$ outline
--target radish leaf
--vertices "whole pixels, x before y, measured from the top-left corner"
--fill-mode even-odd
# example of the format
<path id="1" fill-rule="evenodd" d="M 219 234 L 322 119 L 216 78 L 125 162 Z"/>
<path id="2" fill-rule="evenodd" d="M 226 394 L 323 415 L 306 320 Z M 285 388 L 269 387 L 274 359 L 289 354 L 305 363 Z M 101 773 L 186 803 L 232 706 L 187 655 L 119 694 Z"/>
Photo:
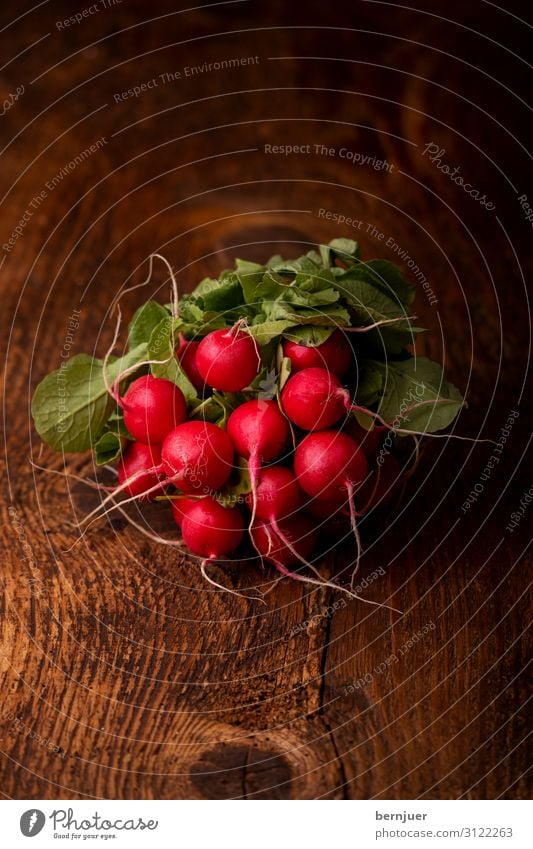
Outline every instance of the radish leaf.
<path id="1" fill-rule="evenodd" d="M 32 414 L 37 432 L 45 442 L 58 451 L 75 452 L 87 450 L 98 440 L 110 415 L 115 407 L 115 402 L 108 393 L 103 378 L 103 361 L 84 354 L 77 354 L 58 369 L 46 376 L 36 388 L 32 402 Z M 108 363 L 107 376 L 109 383 L 113 382 L 123 370 L 146 358 L 146 345 L 139 345 L 123 357 Z"/>

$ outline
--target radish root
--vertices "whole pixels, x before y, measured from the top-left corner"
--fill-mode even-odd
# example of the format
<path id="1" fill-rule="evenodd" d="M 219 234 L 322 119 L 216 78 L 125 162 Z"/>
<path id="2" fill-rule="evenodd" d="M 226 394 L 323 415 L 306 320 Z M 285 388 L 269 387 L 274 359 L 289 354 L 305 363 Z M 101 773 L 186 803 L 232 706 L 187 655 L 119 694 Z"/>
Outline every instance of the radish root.
<path id="1" fill-rule="evenodd" d="M 169 271 L 172 284 L 171 302 L 176 305 L 176 312 L 173 311 L 173 315 L 178 315 L 177 308 L 179 303 L 177 285 L 173 272 L 167 260 L 161 255 L 157 253 L 149 254 L 149 267 L 148 274 L 145 280 L 126 289 L 116 296 L 111 305 L 110 311 L 112 312 L 114 308 L 124 296 L 146 285 L 151 281 L 153 270 L 153 262 L 154 258 L 160 258 Z"/>
<path id="2" fill-rule="evenodd" d="M 172 353 L 163 360 L 147 360 L 136 363 L 120 372 L 111 386 L 107 375 L 109 363 L 109 359 L 117 343 L 120 331 L 122 319 L 122 315 L 120 307 L 117 301 L 117 317 L 113 339 L 110 346 L 104 356 L 102 370 L 102 375 L 105 386 L 108 393 L 122 410 L 127 409 L 127 404 L 121 396 L 119 391 L 120 383 L 128 376 L 144 366 L 159 365 L 163 365 L 169 362 L 173 355 Z"/>
<path id="3" fill-rule="evenodd" d="M 407 321 L 416 320 L 417 316 L 400 316 L 392 319 L 384 319 L 362 327 L 343 327 L 341 328 L 343 332 L 365 333 L 381 326 Z"/>
<path id="4" fill-rule="evenodd" d="M 217 582 L 208 575 L 206 567 L 208 563 L 216 559 L 214 556 L 203 559 L 200 565 L 200 570 L 205 580 L 215 587 L 238 597 L 250 600 L 258 601 L 266 606 L 266 602 L 262 596 L 251 596 L 237 591 L 221 584 Z"/>
<path id="5" fill-rule="evenodd" d="M 36 463 L 30 458 L 29 462 L 32 467 L 48 474 L 59 476 L 67 479 L 71 479 L 79 482 L 99 491 L 113 492 L 115 488 L 98 483 L 98 482 L 88 478 L 84 478 L 74 473 L 43 467 Z"/>
<path id="6" fill-rule="evenodd" d="M 171 309 L 173 318 L 177 318 L 179 313 L 179 295 L 177 283 L 172 267 L 165 257 L 158 253 L 154 253 L 149 256 L 150 265 L 149 266 L 148 280 L 146 282 L 151 279 L 154 259 L 160 259 L 164 264 L 168 270 L 171 283 Z"/>
<path id="7" fill-rule="evenodd" d="M 317 568 L 309 562 L 300 554 L 280 527 L 276 517 L 271 517 L 270 522 L 274 530 L 281 541 L 302 564 L 303 565 L 311 570 L 316 574 L 318 578 L 322 578 Z"/>
<path id="8" fill-rule="evenodd" d="M 385 428 L 401 434 L 424 437 L 448 439 L 455 439 L 475 443 L 489 443 L 493 445 L 497 445 L 497 441 L 487 438 L 473 438 L 452 434 L 441 434 L 418 431 L 405 428 L 401 428 L 387 422 L 376 412 L 371 410 L 366 407 L 352 403 L 349 394 L 346 390 L 341 389 L 337 391 L 344 397 L 347 411 L 361 412 L 369 416 L 380 423 Z M 431 400 L 422 401 L 412 405 L 405 410 L 402 416 L 405 419 L 410 412 L 422 406 L 430 404 L 448 403 L 447 399 L 429 399 Z"/>
<path id="9" fill-rule="evenodd" d="M 267 535 L 269 542 L 269 547 L 266 556 L 270 559 L 281 574 L 286 577 L 321 588 L 328 588 L 345 593 L 351 598 L 374 606 L 386 608 L 398 613 L 402 612 L 388 605 L 362 598 L 353 591 L 341 586 L 341 585 L 323 578 L 317 579 L 302 575 L 291 571 L 272 555 L 273 541 L 267 525 L 263 523 L 264 529 Z"/>
<path id="10" fill-rule="evenodd" d="M 257 494 L 259 474 L 261 466 L 259 457 L 256 452 L 255 452 L 250 455 L 248 462 L 248 469 L 250 477 L 252 501 L 252 505 L 251 516 L 248 528 L 249 535 L 253 542 L 252 528 L 255 521 L 258 494 Z"/>
<path id="11" fill-rule="evenodd" d="M 141 476 L 148 474 L 160 474 L 163 470 L 162 466 L 158 465 L 146 470 L 142 469 L 132 475 L 121 484 L 114 488 L 112 492 L 95 508 L 80 521 L 80 526 L 85 524 L 97 514 L 109 501 L 113 501 L 116 496 L 126 489 Z M 131 497 L 122 502 L 123 505 L 130 502 L 144 498 L 161 487 L 162 482 L 158 482 L 154 486 L 142 493 Z M 102 516 L 106 514 L 109 511 L 103 511 Z"/>
<path id="12" fill-rule="evenodd" d="M 347 481 L 346 486 L 348 494 L 348 498 L 350 511 L 350 519 L 352 531 L 356 542 L 356 563 L 351 578 L 350 585 L 353 591 L 355 577 L 359 570 L 362 551 L 361 541 L 359 531 L 357 525 L 357 512 L 355 508 L 354 495 L 354 489 L 353 484 L 349 481 Z"/>

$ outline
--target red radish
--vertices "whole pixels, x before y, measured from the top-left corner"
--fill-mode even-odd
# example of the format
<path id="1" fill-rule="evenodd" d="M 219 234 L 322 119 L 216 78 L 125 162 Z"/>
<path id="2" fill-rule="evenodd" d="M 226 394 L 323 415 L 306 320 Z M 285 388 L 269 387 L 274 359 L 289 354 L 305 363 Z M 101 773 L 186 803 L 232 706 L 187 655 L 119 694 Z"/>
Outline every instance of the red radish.
<path id="1" fill-rule="evenodd" d="M 291 470 L 282 466 L 277 465 L 263 468 L 259 474 L 256 492 L 256 517 L 274 523 L 279 519 L 289 516 L 299 510 L 303 504 L 303 496 L 294 474 Z M 253 507 L 252 498 L 248 495 L 247 500 Z"/>
<path id="2" fill-rule="evenodd" d="M 184 336 L 180 333 L 180 343 L 176 353 L 177 358 L 185 373 L 199 394 L 203 393 L 205 389 L 205 383 L 198 369 L 196 359 L 198 350 L 200 343 L 195 341 L 187 341 Z"/>
<path id="3" fill-rule="evenodd" d="M 339 330 L 335 330 L 327 340 L 318 346 L 313 347 L 286 340 L 283 344 L 283 355 L 291 360 L 291 371 L 295 373 L 303 369 L 312 368 L 324 368 L 341 378 L 348 370 L 350 366 L 354 361 L 354 352 L 346 336 Z"/>
<path id="4" fill-rule="evenodd" d="M 233 446 L 227 433 L 212 423 L 201 421 L 190 421 L 175 428 L 168 434 L 162 446 L 161 453 L 163 469 L 170 482 L 187 494 L 207 494 L 218 489 L 225 483 L 231 472 L 233 460 Z"/>
<path id="5" fill-rule="evenodd" d="M 196 354 L 196 363 L 199 374 L 208 386 L 221 391 L 232 392 L 240 391 L 249 385 L 258 374 L 260 366 L 260 359 L 256 342 L 250 334 L 235 327 L 228 330 L 223 329 L 214 331 L 205 336 L 199 344 Z"/>
<path id="6" fill-rule="evenodd" d="M 197 503 L 198 499 L 191 497 L 183 496 L 179 496 L 176 498 L 171 498 L 171 506 L 174 520 L 180 529 L 181 527 L 183 519 L 189 507 Z"/>
<path id="7" fill-rule="evenodd" d="M 231 552 L 238 546 L 242 539 L 244 527 L 242 514 L 237 507 L 228 508 L 222 505 L 210 495 L 197 500 L 187 508 L 182 521 L 182 533 L 183 539 L 191 552 L 206 559 L 216 559 Z"/>
<path id="8" fill-rule="evenodd" d="M 353 598 L 357 597 L 354 593 L 333 582 L 323 579 L 318 571 L 306 561 L 314 551 L 316 543 L 316 535 L 312 522 L 309 517 L 302 513 L 298 513 L 289 519 L 282 520 L 277 531 L 270 523 L 261 520 L 255 521 L 250 531 L 253 544 L 261 557 L 273 563 L 281 574 L 299 581 L 321 587 L 328 587 L 345 592 Z M 302 561 L 318 575 L 314 578 L 291 571 L 289 567 L 294 567 Z"/>
<path id="9" fill-rule="evenodd" d="M 297 479 L 303 490 L 309 495 L 323 500 L 328 499 L 333 503 L 342 502 L 346 497 L 347 489 L 355 489 L 363 483 L 368 473 L 368 464 L 364 453 L 352 438 L 343 433 L 332 430 L 327 430 L 307 435 L 296 448 L 294 463 Z"/>
<path id="10" fill-rule="evenodd" d="M 228 419 L 227 432 L 232 441 L 238 455 L 248 460 L 248 466 L 252 490 L 252 515 L 250 527 L 254 520 L 257 503 L 257 483 L 262 461 L 269 462 L 279 458 L 285 449 L 290 437 L 290 429 L 288 423 L 279 408 L 275 401 L 263 399 L 259 399 L 246 402 L 235 409 Z"/>
<path id="11" fill-rule="evenodd" d="M 288 519 L 282 520 L 280 524 L 283 534 L 283 539 L 279 536 L 274 528 L 267 522 L 260 520 L 254 523 L 251 530 L 252 539 L 256 548 L 261 556 L 275 564 L 277 568 L 287 574 L 280 566 L 285 568 L 298 564 L 301 558 L 306 559 L 313 554 L 316 544 L 316 538 L 312 521 L 304 514 L 300 513 Z M 286 542 L 290 540 L 290 547 Z"/>
<path id="12" fill-rule="evenodd" d="M 252 460 L 269 462 L 278 458 L 284 452 L 290 437 L 290 427 L 275 401 L 263 399 L 258 399 L 246 402 L 237 407 L 229 417 L 227 428 L 227 432 L 232 441 L 236 451 L 243 458 Z"/>
<path id="13" fill-rule="evenodd" d="M 152 499 L 156 493 L 154 489 L 161 477 L 152 469 L 161 465 L 161 451 L 158 445 L 148 445 L 138 442 L 133 442 L 124 451 L 118 463 L 118 480 L 119 486 L 126 484 L 121 490 L 129 496 L 143 496 L 148 490 L 151 494 L 144 496 L 148 499 Z M 160 488 L 163 489 L 163 483 Z"/>
<path id="14" fill-rule="evenodd" d="M 279 523 L 280 519 L 289 520 L 294 518 L 295 513 L 300 510 L 303 505 L 303 494 L 292 471 L 282 466 L 271 466 L 260 470 L 257 486 L 254 492 L 247 496 L 247 503 L 251 506 L 253 519 L 257 518 L 269 522 L 281 542 L 292 550 L 291 542 L 286 538 L 283 530 Z M 302 555 L 295 549 L 293 552 L 305 565 L 309 565 Z"/>
<path id="15" fill-rule="evenodd" d="M 171 430 L 185 420 L 187 413 L 186 403 L 182 392 L 175 384 L 168 380 L 147 375 L 134 380 L 123 397 L 118 400 L 119 406 L 123 409 L 125 426 L 133 437 L 140 442 L 147 444 L 161 444 Z"/>
<path id="16" fill-rule="evenodd" d="M 345 405 L 342 386 L 336 376 L 322 368 L 307 368 L 290 377 L 283 390 L 281 398 L 284 411 L 290 420 L 299 427 L 309 431 L 322 430 L 330 427 L 345 416 Z"/>
<path id="17" fill-rule="evenodd" d="M 314 578 L 291 571 L 289 567 L 294 566 L 300 561 L 306 562 L 306 558 L 310 556 L 315 549 L 316 537 L 312 521 L 305 514 L 299 513 L 289 520 L 282 521 L 281 526 L 283 533 L 283 538 L 279 537 L 272 525 L 262 520 L 255 522 L 251 529 L 251 536 L 255 547 L 261 557 L 272 562 L 280 573 L 299 581 L 321 587 L 329 587 L 335 590 L 344 592 L 353 599 L 357 599 L 379 607 L 389 607 L 376 602 L 363 599 L 355 592 L 339 585 L 334 582 L 323 579 L 315 568 L 308 563 L 318 577 Z"/>
<path id="18" fill-rule="evenodd" d="M 331 430 L 308 434 L 296 448 L 294 462 L 295 471 L 299 484 L 307 494 L 321 500 L 328 499 L 333 505 L 342 503 L 347 495 L 350 511 L 351 522 L 358 552 L 356 565 L 353 576 L 358 570 L 361 548 L 356 519 L 357 515 L 354 502 L 354 493 L 364 482 L 368 474 L 368 464 L 364 453 L 356 442 L 345 434 Z"/>
<path id="19" fill-rule="evenodd" d="M 156 475 L 156 482 L 153 487 L 143 491 L 142 498 L 160 490 L 159 475 L 163 478 L 162 483 L 172 483 L 184 493 L 192 495 L 206 495 L 219 488 L 225 483 L 232 470 L 234 453 L 232 443 L 225 431 L 208 422 L 200 421 L 191 421 L 180 425 L 168 433 L 161 447 L 161 461 L 158 465 L 136 472 L 134 476 L 118 486 L 103 500 L 101 504 L 85 517 L 80 524 L 84 524 L 91 520 L 109 501 L 113 501 L 120 492 L 125 491 L 141 477 L 148 473 Z M 134 494 L 128 500 L 121 502 L 121 506 L 140 497 Z"/>

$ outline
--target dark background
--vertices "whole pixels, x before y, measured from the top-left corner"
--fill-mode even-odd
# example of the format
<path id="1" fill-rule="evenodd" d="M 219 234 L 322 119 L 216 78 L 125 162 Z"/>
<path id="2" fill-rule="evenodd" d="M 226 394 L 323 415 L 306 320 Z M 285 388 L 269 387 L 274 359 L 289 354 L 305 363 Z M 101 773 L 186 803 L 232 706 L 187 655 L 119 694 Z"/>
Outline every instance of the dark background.
<path id="1" fill-rule="evenodd" d="M 523 458 L 530 434 L 525 383 L 530 353 L 528 281 L 531 229 L 518 198 L 526 192 L 533 206 L 528 126 L 531 77 L 525 48 L 532 38 L 527 4 L 441 2 L 266 3 L 221 3 L 181 12 L 179 3 L 122 1 L 59 30 L 57 23 L 92 4 L 5 2 L 0 13 L 1 100 L 25 87 L 1 118 L 2 245 L 29 209 L 22 235 L 0 258 L 6 407 L 2 518 L 2 650 L 0 654 L 0 791 L 5 797 L 24 798 L 521 798 L 527 796 L 527 569 L 526 550 L 533 511 L 512 531 L 506 528 L 531 484 Z M 324 615 L 338 597 L 283 581 L 269 594 L 267 608 L 206 589 L 195 562 L 149 542 L 121 520 L 99 524 L 72 553 L 64 553 L 76 536 L 68 523 L 91 503 L 81 485 L 69 490 L 62 478 L 31 471 L 29 457 L 60 471 L 64 459 L 42 449 L 30 422 L 29 403 L 36 382 L 59 364 L 72 310 L 82 310 L 72 350 L 103 353 L 112 336 L 107 314 L 114 294 L 144 278 L 148 253 L 162 250 L 176 270 L 183 291 L 209 272 L 216 274 L 238 255 L 264 259 L 276 251 L 299 256 L 315 242 L 350 235 L 361 242 L 363 257 L 396 258 L 386 241 L 391 236 L 425 273 L 438 300 L 433 307 L 420 289 L 415 306 L 420 323 L 430 329 L 417 350 L 441 361 L 468 399 L 455 433 L 498 439 L 512 410 L 520 413 L 479 499 L 464 513 L 460 507 L 483 474 L 492 446 L 448 440 L 432 440 L 400 510 L 383 515 L 366 541 L 362 577 L 382 566 L 386 573 L 365 590 L 365 597 L 401 608 L 403 616 L 351 601 Z M 384 160 L 393 167 L 380 171 L 332 155 L 265 155 L 264 144 L 321 144 Z M 440 158 L 496 206 L 491 211 L 461 189 L 423 153 L 429 142 L 445 150 Z M 219 579 L 238 587 L 264 580 L 258 568 L 236 564 L 214 569 Z M 160 266 L 152 284 L 124 299 L 126 318 L 148 294 L 167 295 L 167 281 Z M 185 77 L 185 67 L 257 55 L 258 63 Z M 321 207 L 362 221 L 358 232 L 319 217 Z M 160 84 L 118 103 L 116 95 L 156 78 Z M 91 472 L 90 457 L 70 457 L 67 468 L 80 474 Z M 99 149 L 72 169 L 67 164 L 103 136 Z M 183 76 L 163 84 L 159 75 L 179 72 Z M 47 192 L 45 183 L 64 173 L 56 188 Z M 30 203 L 45 189 L 39 208 Z"/>

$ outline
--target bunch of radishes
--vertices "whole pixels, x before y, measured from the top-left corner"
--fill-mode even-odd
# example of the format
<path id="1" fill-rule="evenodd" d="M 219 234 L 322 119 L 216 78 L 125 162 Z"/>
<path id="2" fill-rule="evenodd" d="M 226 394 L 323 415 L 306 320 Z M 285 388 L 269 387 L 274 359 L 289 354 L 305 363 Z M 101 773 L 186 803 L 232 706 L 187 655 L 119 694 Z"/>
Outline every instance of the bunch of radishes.
<path id="1" fill-rule="evenodd" d="M 177 281 L 168 261 L 158 254 L 150 255 L 150 275 L 154 258 L 164 261 L 171 280 L 171 304 L 150 300 L 137 309 L 128 327 L 127 351 L 119 358 L 111 356 L 120 332 L 120 308 L 113 344 L 103 360 L 78 353 L 40 381 L 32 399 L 32 412 L 37 432 L 53 449 L 66 453 L 93 450 L 97 466 L 118 461 L 118 483 L 80 525 L 132 501 L 154 499 L 170 502 L 175 520 L 183 535 L 179 543 L 201 559 L 204 576 L 206 563 L 236 551 L 247 532 L 249 547 L 283 574 L 316 584 L 327 584 L 312 562 L 317 550 L 317 529 L 352 530 L 355 541 L 357 571 L 361 549 L 358 518 L 388 499 L 404 472 L 392 449 L 399 443 L 409 443 L 417 460 L 419 437 L 448 427 L 464 404 L 460 392 L 445 379 L 441 365 L 413 355 L 412 345 L 421 328 L 413 324 L 410 309 L 415 290 L 397 267 L 383 260 L 360 261 L 358 244 L 349 239 L 336 239 L 291 261 L 276 255 L 263 264 L 240 260 L 216 279 L 204 278 L 191 293 L 179 297 Z M 178 542 L 147 534 L 162 542 Z"/>
<path id="2" fill-rule="evenodd" d="M 204 420 L 187 420 L 187 405 L 180 388 L 170 381 L 150 375 L 140 377 L 131 384 L 123 397 L 117 396 L 127 430 L 135 438 L 119 460 L 119 484 L 112 497 L 122 492 L 133 499 L 158 497 L 165 487 L 175 519 L 190 552 L 204 559 L 218 559 L 234 551 L 242 541 L 246 524 L 254 550 L 282 573 L 315 583 L 314 579 L 290 571 L 310 562 L 316 545 L 315 519 L 325 522 L 345 512 L 349 515 L 358 545 L 356 498 L 363 488 L 368 503 L 377 492 L 378 472 L 371 478 L 367 454 L 375 453 L 383 427 L 366 432 L 353 421 L 348 424 L 349 432 L 333 429 L 345 423 L 350 395 L 340 382 L 355 360 L 352 345 L 339 329 L 324 343 L 313 348 L 286 340 L 282 352 L 291 363 L 291 374 L 278 399 L 256 398 L 242 402 L 230 415 L 225 429 Z M 240 392 L 250 385 L 260 370 L 260 355 L 254 339 L 242 326 L 210 332 L 199 342 L 182 343 L 176 352 L 182 367 L 199 391 Z M 218 498 L 232 473 L 236 457 L 247 461 L 251 491 L 244 498 L 246 515 L 238 504 Z M 170 484 L 178 493 L 168 495 Z"/>

